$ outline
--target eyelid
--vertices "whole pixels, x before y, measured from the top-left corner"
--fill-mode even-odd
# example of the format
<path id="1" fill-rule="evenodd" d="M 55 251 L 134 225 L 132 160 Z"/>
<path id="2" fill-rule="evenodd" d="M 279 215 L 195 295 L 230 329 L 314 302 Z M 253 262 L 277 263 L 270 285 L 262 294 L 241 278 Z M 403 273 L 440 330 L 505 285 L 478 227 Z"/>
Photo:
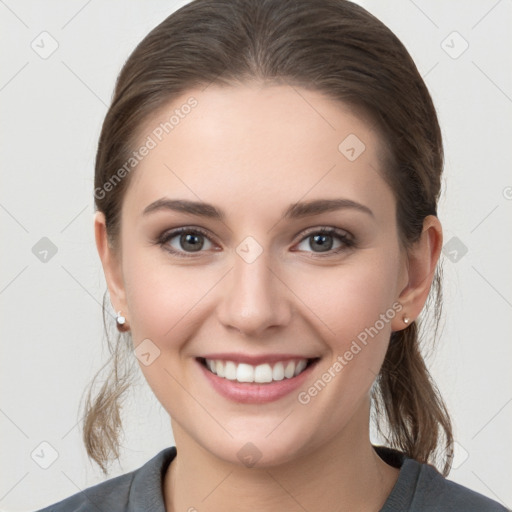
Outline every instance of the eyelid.
<path id="1" fill-rule="evenodd" d="M 318 233 L 335 234 L 353 240 L 354 238 L 352 234 L 348 231 L 344 229 L 338 228 L 331 226 L 320 226 L 318 227 L 309 228 L 304 231 L 302 231 L 300 235 L 302 236 L 301 241 L 309 235 Z"/>

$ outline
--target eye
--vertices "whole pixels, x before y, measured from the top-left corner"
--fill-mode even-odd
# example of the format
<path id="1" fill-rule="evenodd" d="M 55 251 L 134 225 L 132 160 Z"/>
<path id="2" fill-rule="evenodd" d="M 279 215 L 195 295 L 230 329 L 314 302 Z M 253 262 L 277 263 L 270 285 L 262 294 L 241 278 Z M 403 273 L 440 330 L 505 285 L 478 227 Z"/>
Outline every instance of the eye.
<path id="1" fill-rule="evenodd" d="M 320 256 L 327 256 L 339 253 L 355 245 L 354 239 L 345 231 L 334 228 L 326 227 L 325 227 L 308 232 L 310 233 L 304 238 L 297 247 L 301 250 L 308 250 L 300 247 L 301 244 L 308 244 L 310 248 L 317 248 L 318 251 L 314 250 L 313 252 Z M 337 239 L 339 245 L 337 247 L 333 248 Z"/>
<path id="2" fill-rule="evenodd" d="M 194 257 L 194 253 L 200 253 L 204 249 L 211 249 L 213 245 L 206 232 L 199 228 L 182 227 L 163 233 L 157 242 L 166 250 L 180 257 Z"/>
<path id="3" fill-rule="evenodd" d="M 213 248 L 213 244 L 208 233 L 200 228 L 184 227 L 180 227 L 163 233 L 158 239 L 157 243 L 168 252 L 179 257 L 194 257 L 203 251 L 203 249 L 210 250 Z M 309 244 L 309 247 L 318 250 L 313 250 L 314 255 L 319 257 L 328 256 L 339 253 L 355 245 L 354 239 L 345 231 L 339 229 L 327 227 L 312 229 L 301 241 L 297 246 L 299 250 L 308 252 L 308 249 L 300 246 L 304 244 Z M 338 246 L 334 247 L 336 241 L 338 242 Z"/>

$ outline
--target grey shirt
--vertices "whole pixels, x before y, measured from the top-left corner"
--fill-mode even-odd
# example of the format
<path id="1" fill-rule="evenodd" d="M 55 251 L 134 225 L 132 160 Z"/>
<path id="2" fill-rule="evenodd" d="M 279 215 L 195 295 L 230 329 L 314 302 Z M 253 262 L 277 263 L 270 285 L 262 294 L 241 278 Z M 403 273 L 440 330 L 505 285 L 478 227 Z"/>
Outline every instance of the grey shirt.
<path id="1" fill-rule="evenodd" d="M 465 487 L 446 479 L 432 466 L 420 463 L 395 450 L 376 446 L 375 449 L 381 458 L 394 467 L 400 468 L 399 477 L 380 512 L 417 512 L 421 511 L 442 512 L 507 512 L 506 508 L 494 501 Z M 38 511 L 43 512 L 138 512 L 144 511 L 165 512 L 163 489 L 163 481 L 167 468 L 176 455 L 176 447 L 172 446 L 161 451 L 141 467 L 133 471 L 90 487 L 63 500 Z"/>

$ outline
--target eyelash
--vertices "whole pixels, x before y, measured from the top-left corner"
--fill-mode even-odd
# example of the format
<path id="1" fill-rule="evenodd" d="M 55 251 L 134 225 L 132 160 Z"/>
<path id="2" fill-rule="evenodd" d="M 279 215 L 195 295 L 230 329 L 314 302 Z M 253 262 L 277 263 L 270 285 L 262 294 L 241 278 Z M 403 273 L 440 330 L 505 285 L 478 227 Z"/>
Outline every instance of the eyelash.
<path id="1" fill-rule="evenodd" d="M 313 253 L 315 258 L 320 258 L 332 256 L 340 253 L 347 249 L 355 246 L 355 240 L 345 231 L 329 227 L 322 227 L 313 229 L 305 233 L 298 243 L 300 243 L 313 235 L 332 235 L 339 239 L 343 245 L 335 250 L 332 249 L 323 253 Z M 188 253 L 181 251 L 177 251 L 166 245 L 170 240 L 183 233 L 205 236 L 211 242 L 209 234 L 204 230 L 200 228 L 181 227 L 163 233 L 156 241 L 163 249 L 178 257 L 189 258 L 197 257 L 202 251 L 195 253 Z"/>

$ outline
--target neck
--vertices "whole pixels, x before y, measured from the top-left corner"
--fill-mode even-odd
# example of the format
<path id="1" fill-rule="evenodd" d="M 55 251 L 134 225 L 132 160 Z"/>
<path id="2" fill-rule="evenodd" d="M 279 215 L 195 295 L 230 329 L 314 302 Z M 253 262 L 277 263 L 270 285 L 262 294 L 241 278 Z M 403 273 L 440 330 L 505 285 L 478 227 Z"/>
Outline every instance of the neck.
<path id="1" fill-rule="evenodd" d="M 285 510 L 301 512 L 314 510 L 335 511 L 378 511 L 383 505 L 397 479 L 399 471 L 386 464 L 375 452 L 370 442 L 368 432 L 368 420 L 365 427 L 349 425 L 337 436 L 306 454 L 284 464 L 260 468 L 249 468 L 219 459 L 199 445 L 177 424 L 172 425 L 177 448 L 177 455 L 168 468 L 164 484 L 166 512 L 191 511 L 211 512 L 278 511 Z"/>

